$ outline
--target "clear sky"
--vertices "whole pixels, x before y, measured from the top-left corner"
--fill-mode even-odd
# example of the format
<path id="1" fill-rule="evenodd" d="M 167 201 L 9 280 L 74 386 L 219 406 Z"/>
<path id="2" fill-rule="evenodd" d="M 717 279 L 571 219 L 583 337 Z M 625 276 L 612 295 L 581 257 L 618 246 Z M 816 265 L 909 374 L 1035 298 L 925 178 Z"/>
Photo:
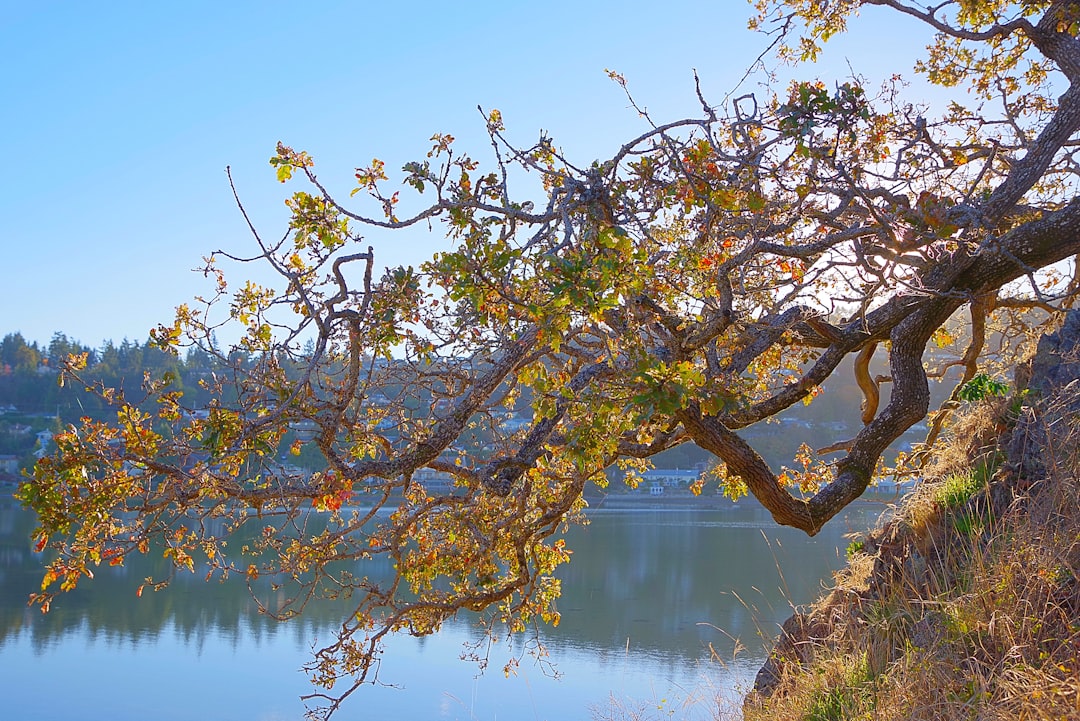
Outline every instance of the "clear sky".
<path id="1" fill-rule="evenodd" d="M 0 181 L 0 249 L 0 335 L 16 331 L 45 344 L 56 330 L 91 346 L 125 337 L 141 341 L 157 323 L 171 321 L 174 307 L 211 288 L 194 269 L 203 255 L 220 248 L 244 255 L 254 247 L 230 194 L 224 168 L 231 165 L 242 198 L 262 232 L 276 238 L 285 228 L 284 199 L 293 187 L 277 184 L 268 161 L 278 140 L 313 154 L 320 178 L 344 199 L 353 185 L 353 169 L 379 156 L 391 171 L 426 152 L 433 132 L 449 132 L 476 157 L 488 159 L 478 106 L 501 109 L 511 138 L 528 145 L 543 128 L 578 165 L 610 155 L 622 142 L 646 129 L 603 69 L 624 73 L 637 100 L 659 121 L 701 114 L 693 89 L 692 67 L 698 70 L 707 99 L 719 104 L 769 41 L 744 29 L 752 9 L 742 0 L 643 2 L 407 2 L 123 2 L 36 2 L 6 3 L 0 18 L 0 125 L 5 165 Z M 824 63 L 793 72 L 829 82 L 847 77 L 850 66 L 876 80 L 909 69 L 929 33 L 892 13 L 869 9 L 848 38 L 831 44 Z M 432 238 L 405 235 L 391 243 L 375 241 L 377 261 L 385 265 L 419 262 L 438 247 Z"/>

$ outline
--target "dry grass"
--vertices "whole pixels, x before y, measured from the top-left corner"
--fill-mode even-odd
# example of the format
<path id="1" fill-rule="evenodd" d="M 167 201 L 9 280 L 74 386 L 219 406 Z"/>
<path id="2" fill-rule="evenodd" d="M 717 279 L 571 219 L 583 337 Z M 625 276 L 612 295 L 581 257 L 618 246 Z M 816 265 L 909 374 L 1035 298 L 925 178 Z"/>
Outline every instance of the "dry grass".
<path id="1" fill-rule="evenodd" d="M 895 519 L 871 537 L 837 580 L 837 586 L 808 616 L 819 624 L 811 652 L 800 651 L 801 663 L 784 663 L 773 695 L 747 702 L 746 720 L 809 721 L 943 719 L 1080 719 L 1080 425 L 1075 388 L 1070 397 L 1032 411 L 1017 424 L 1018 402 L 984 402 L 954 428 L 952 447 L 939 455 L 932 476 L 903 505 Z M 1015 457 L 1019 449 L 1037 444 L 1043 474 L 1033 477 Z M 1018 430 L 1003 433 L 1006 420 Z"/>

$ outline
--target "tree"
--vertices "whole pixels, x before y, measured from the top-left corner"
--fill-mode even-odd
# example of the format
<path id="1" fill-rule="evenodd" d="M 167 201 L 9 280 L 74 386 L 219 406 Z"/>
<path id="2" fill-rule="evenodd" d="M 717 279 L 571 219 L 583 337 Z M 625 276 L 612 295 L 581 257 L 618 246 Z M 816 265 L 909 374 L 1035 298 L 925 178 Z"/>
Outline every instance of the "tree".
<path id="1" fill-rule="evenodd" d="M 992 366 L 987 331 L 996 322 L 1006 343 L 1032 330 L 1033 308 L 1053 317 L 1076 298 L 1080 219 L 1074 154 L 1080 121 L 1080 5 L 1070 1 L 957 0 L 929 9 L 899 0 L 758 0 L 754 26 L 776 33 L 780 59 L 809 59 L 863 5 L 878 5 L 921 19 L 938 33 L 918 69 L 942 87 L 971 86 L 973 107 L 954 100 L 940 116 L 903 102 L 897 85 L 872 94 L 860 80 L 795 82 L 779 93 L 747 94 L 716 108 L 700 94 L 702 117 L 652 124 L 609 159 L 578 167 L 547 136 L 522 149 L 509 142 L 499 111 L 483 113 L 494 153 L 489 169 L 457 150 L 451 135 L 435 134 L 426 157 L 402 167 L 404 189 L 394 189 L 381 161 L 356 170 L 356 189 L 376 212 L 353 211 L 318 180 L 311 156 L 281 144 L 271 161 L 280 180 L 306 183 L 287 200 L 293 216 L 285 236 L 269 242 L 252 226 L 260 260 L 280 276 L 280 286 L 229 286 L 215 253 L 203 269 L 216 283 L 214 295 L 179 308 L 174 322 L 152 332 L 159 348 L 207 354 L 219 369 L 198 381 L 211 402 L 191 409 L 167 377 L 147 377 L 143 388 L 159 409 L 149 413 L 121 392 L 104 391 L 118 410 L 116 423 L 87 422 L 56 437 L 58 452 L 40 463 L 18 494 L 39 516 L 38 547 L 56 549 L 36 601 L 44 608 L 99 563 L 121 564 L 128 553 L 163 552 L 179 570 L 205 566 L 209 576 L 273 577 L 291 600 L 266 612 L 289 619 L 317 596 L 353 599 L 335 641 L 317 652 L 309 668 L 327 715 L 375 672 L 383 638 L 396 630 L 425 635 L 462 610 L 476 611 L 489 629 L 522 630 L 538 619 L 557 623 L 555 568 L 570 558 L 559 531 L 582 516 L 584 489 L 616 462 L 631 471 L 659 452 L 691 441 L 717 457 L 719 481 L 730 494 L 749 491 L 782 523 L 813 533 L 867 488 L 888 445 L 929 413 L 927 344 L 957 344 L 950 318 L 966 315 L 965 344 L 948 364 L 960 368 L 960 386 Z M 812 397 L 846 359 L 853 362 L 864 393 L 861 431 L 777 474 L 738 433 Z M 376 252 L 357 233 L 391 233 L 439 224 L 452 247 L 419 266 L 376 271 Z M 299 452 L 311 442 L 327 463 L 324 472 L 299 473 L 281 462 L 280 451 Z M 394 580 L 377 584 L 363 573 L 373 556 L 392 561 Z M 243 334 L 235 348 L 221 351 L 214 335 L 225 324 Z M 523 404 L 532 410 L 528 426 L 513 429 L 506 418 Z M 234 549 L 228 539 L 254 523 L 256 540 Z M 868 374 L 873 355 L 888 355 L 889 377 Z M 511 191 L 530 182 L 541 187 L 530 202 Z M 80 358 L 71 359 L 65 377 L 80 378 Z"/>

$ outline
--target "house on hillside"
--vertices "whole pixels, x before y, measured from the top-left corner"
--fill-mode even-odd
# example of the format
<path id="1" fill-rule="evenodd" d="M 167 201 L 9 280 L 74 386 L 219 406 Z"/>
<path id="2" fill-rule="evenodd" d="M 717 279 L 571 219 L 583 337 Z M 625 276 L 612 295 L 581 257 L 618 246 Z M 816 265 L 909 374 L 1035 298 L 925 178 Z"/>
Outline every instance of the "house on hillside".
<path id="1" fill-rule="evenodd" d="M 528 427 L 532 423 L 533 417 L 518 413 L 514 413 L 509 415 L 501 422 L 501 428 L 509 433 L 513 433 Z"/>
<path id="2" fill-rule="evenodd" d="M 452 492 L 454 487 L 454 479 L 452 475 L 448 473 L 428 468 L 420 468 L 415 471 L 412 476 L 412 480 L 421 484 L 428 494 L 437 495 L 444 495 Z"/>
<path id="3" fill-rule="evenodd" d="M 701 475 L 700 471 L 688 469 L 665 469 L 661 468 L 646 471 L 641 474 L 643 481 L 649 485 L 651 495 L 661 495 L 663 490 L 657 493 L 652 490 L 656 486 L 668 490 L 686 489 L 693 483 L 699 479 Z"/>
<path id="4" fill-rule="evenodd" d="M 6 455 L 0 455 L 0 475 L 17 475 L 19 471 L 19 460 L 18 456 L 5 454 Z"/>
<path id="5" fill-rule="evenodd" d="M 30 425 L 25 424 L 13 423 L 8 428 L 8 432 L 10 435 L 20 437 L 25 436 L 29 436 L 33 429 Z"/>
<path id="6" fill-rule="evenodd" d="M 50 429 L 40 431 L 36 434 L 37 438 L 37 449 L 34 453 L 35 457 L 42 458 L 51 451 L 52 441 L 54 434 Z"/>

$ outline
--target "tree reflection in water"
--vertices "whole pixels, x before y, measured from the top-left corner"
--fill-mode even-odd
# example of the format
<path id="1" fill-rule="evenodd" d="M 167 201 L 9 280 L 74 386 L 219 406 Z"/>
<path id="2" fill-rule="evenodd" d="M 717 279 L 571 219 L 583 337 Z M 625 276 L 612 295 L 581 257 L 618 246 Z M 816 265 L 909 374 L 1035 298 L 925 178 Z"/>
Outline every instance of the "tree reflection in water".
<path id="1" fill-rule="evenodd" d="M 401 640 L 391 645 L 382 681 L 404 685 L 407 690 L 365 689 L 340 718 L 366 718 L 383 704 L 399 713 L 406 707 L 433 718 L 477 718 L 476 684 L 481 684 L 492 713 L 498 716 L 565 717 L 589 718 L 588 705 L 601 703 L 629 679 L 655 679 L 656 687 L 709 678 L 714 690 L 749 680 L 779 623 L 791 613 L 791 604 L 811 601 L 843 557 L 844 532 L 866 529 L 880 509 L 875 506 L 854 507 L 815 538 L 774 526 L 762 508 L 746 503 L 721 511 L 630 510 L 592 512 L 589 526 L 571 529 L 567 544 L 575 551 L 572 562 L 562 569 L 563 593 L 558 605 L 563 619 L 558 627 L 539 629 L 552 661 L 564 676 L 553 687 L 556 693 L 522 698 L 521 685 L 494 670 L 475 683 L 476 667 L 456 660 L 464 642 L 481 638 L 464 615 L 428 641 Z M 307 689 L 298 668 L 315 638 L 326 635 L 348 611 L 347 601 L 311 605 L 303 616 L 284 624 L 260 613 L 242 578 L 205 583 L 201 572 L 178 575 L 166 590 L 135 595 L 143 578 L 168 573 L 168 563 L 152 556 L 129 560 L 125 567 L 95 569 L 96 578 L 58 601 L 46 616 L 26 606 L 26 598 L 40 583 L 43 559 L 30 548 L 33 517 L 9 500 L 0 501 L 0 652 L 9 668 L 19 667 L 42 685 L 13 686 L 7 705 L 18 718 L 31 718 L 61 657 L 77 666 L 80 654 L 94 643 L 123 647 L 136 660 L 142 654 L 173 654 L 153 663 L 169 667 L 155 693 L 173 695 L 176 688 L 199 688 L 197 665 L 246 645 L 255 647 L 259 673 L 226 658 L 215 683 L 234 690 L 250 685 L 257 699 L 265 699 L 288 718 L 301 718 L 303 709 L 296 697 Z M 115 689 L 128 691 L 133 679 L 121 673 L 94 698 L 84 700 L 116 721 L 125 718 Z M 284 601 L 288 588 L 270 592 L 269 581 L 260 578 L 260 599 L 271 607 Z M 491 661 L 501 667 L 507 655 L 524 652 L 527 640 L 519 639 L 507 648 L 493 650 Z M 356 570 L 377 580 L 391 571 L 377 562 Z M 291 674 L 288 690 L 267 682 L 272 671 Z M 222 714 L 236 694 L 227 694 L 214 703 Z M 736 637 L 746 646 L 733 663 Z M 468 694 L 449 687 L 464 682 Z M 267 668 L 280 657 L 283 669 Z M 709 660 L 714 652 L 727 667 Z M 250 717 L 273 718 L 264 711 Z"/>

